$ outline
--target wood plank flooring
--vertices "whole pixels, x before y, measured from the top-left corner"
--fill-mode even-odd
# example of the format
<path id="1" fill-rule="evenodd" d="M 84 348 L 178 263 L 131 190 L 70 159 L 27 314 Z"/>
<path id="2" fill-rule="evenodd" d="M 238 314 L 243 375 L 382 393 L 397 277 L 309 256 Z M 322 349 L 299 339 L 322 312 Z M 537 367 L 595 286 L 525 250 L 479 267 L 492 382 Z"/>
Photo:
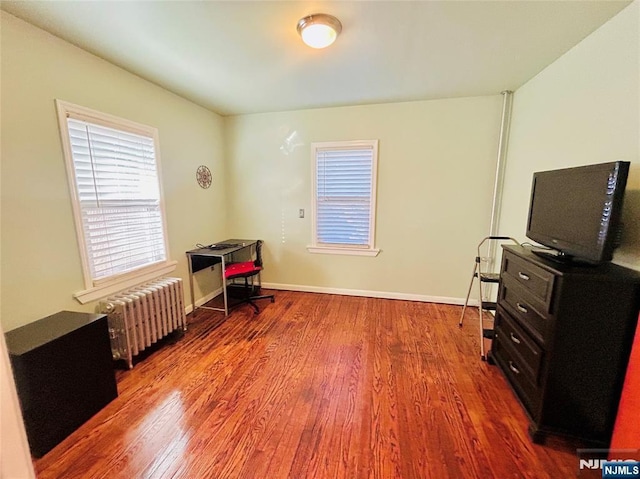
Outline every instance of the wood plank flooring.
<path id="1" fill-rule="evenodd" d="M 480 361 L 475 310 L 468 315 L 463 329 L 458 329 L 460 306 L 282 291 L 276 291 L 276 303 L 262 302 L 259 316 L 246 306 L 236 310 L 224 321 L 219 313 L 199 310 L 183 337 L 166 343 L 128 371 L 117 372 L 119 397 L 44 457 L 34 462 L 38 478 L 128 478 L 181 478 L 188 479 L 231 478 L 349 478 L 575 478 L 578 467 L 574 444 L 551 438 L 545 447 L 531 444 L 526 432 L 528 420 L 497 368 Z"/>

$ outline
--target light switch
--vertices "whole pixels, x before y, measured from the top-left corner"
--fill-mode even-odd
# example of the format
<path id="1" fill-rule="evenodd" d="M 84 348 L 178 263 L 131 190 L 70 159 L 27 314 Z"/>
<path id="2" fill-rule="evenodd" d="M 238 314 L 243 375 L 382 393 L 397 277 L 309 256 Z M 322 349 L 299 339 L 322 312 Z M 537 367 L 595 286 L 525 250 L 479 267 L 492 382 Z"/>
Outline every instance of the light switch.
<path id="1" fill-rule="evenodd" d="M 299 208 L 299 218 L 304 218 L 305 214 L 305 210 L 301 208 L 300 210 Z"/>

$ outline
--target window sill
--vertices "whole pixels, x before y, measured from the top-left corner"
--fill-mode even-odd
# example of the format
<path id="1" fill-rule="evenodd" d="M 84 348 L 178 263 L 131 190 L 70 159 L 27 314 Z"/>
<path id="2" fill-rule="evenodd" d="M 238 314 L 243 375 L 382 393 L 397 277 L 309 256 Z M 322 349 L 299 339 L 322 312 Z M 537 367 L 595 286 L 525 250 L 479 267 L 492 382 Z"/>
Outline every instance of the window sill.
<path id="1" fill-rule="evenodd" d="M 350 248 L 348 247 L 334 247 L 312 246 L 307 246 L 307 250 L 311 253 L 318 254 L 350 255 L 359 256 L 367 256 L 374 257 L 378 255 L 380 251 L 379 249 Z"/>
<path id="2" fill-rule="evenodd" d="M 93 287 L 73 294 L 74 298 L 83 304 L 98 300 L 121 291 L 138 285 L 169 273 L 176 269 L 177 261 L 169 261 L 158 266 L 150 270 L 148 269 L 141 273 L 123 278 L 114 283 L 108 283 Z"/>

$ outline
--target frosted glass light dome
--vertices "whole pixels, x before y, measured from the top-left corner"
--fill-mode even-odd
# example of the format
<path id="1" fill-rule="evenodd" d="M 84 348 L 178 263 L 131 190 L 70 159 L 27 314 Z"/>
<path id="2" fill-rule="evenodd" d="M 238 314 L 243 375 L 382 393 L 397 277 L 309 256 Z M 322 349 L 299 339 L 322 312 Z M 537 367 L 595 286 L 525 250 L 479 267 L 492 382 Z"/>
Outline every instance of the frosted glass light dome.
<path id="1" fill-rule="evenodd" d="M 324 14 L 314 14 L 303 18 L 297 23 L 297 30 L 301 37 L 304 43 L 313 48 L 319 49 L 324 48 L 332 44 L 336 39 L 342 28 L 340 21 L 336 18 L 330 15 Z"/>

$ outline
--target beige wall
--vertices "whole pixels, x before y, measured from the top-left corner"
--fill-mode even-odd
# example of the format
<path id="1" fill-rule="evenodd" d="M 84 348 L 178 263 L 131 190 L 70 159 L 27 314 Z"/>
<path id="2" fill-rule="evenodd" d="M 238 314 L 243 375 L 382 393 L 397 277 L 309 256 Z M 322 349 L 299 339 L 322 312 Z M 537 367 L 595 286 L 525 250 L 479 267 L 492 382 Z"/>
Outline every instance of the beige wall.
<path id="1" fill-rule="evenodd" d="M 501 96 L 495 96 L 247 115 L 224 119 L 2 12 L 1 197 L 1 300 L 2 324 L 6 331 L 62 309 L 93 310 L 96 304 L 81 306 L 71 297 L 83 284 L 54 103 L 55 97 L 159 128 L 163 179 L 166 198 L 171 258 L 180 260 L 176 275 L 187 278 L 184 252 L 198 242 L 208 242 L 228 236 L 259 237 L 266 241 L 264 282 L 275 285 L 453 301 L 464 297 L 477 241 L 487 233 L 499 128 Z M 523 239 L 531 176 L 537 170 L 623 159 L 633 161 L 625 209 L 626 235 L 615 261 L 634 266 L 640 262 L 640 178 L 638 100 L 638 0 L 516 92 L 500 231 Z M 377 258 L 309 254 L 305 248 L 311 241 L 310 142 L 351 139 L 379 139 L 380 147 L 376 245 L 383 250 Z M 204 191 L 195 184 L 195 170 L 202 163 L 212 168 L 213 187 Z M 205 273 L 199 277 L 205 294 L 216 286 Z M 300 207 L 308 213 L 304 219 L 297 218 Z"/>
<path id="2" fill-rule="evenodd" d="M 80 305 L 71 295 L 84 287 L 54 101 L 57 98 L 159 128 L 162 170 L 171 258 L 180 261 L 175 275 L 187 278 L 187 268 L 184 253 L 198 242 L 216 241 L 226 234 L 226 220 L 222 124 L 221 117 L 27 24 L 1 11 L 1 132 L 1 244 L 1 318 L 3 329 L 8 330 L 64 309 L 92 311 L 96 304 Z M 196 167 L 202 164 L 207 165 L 213 172 L 213 184 L 207 191 L 199 188 L 195 180 Z M 203 284 L 206 293 L 213 284 Z M 207 275 L 201 275 L 201 280 L 207 282 Z"/>
<path id="3" fill-rule="evenodd" d="M 514 235 L 524 240 L 532 173 L 537 171 L 620 160 L 632 161 L 627 188 L 623 216 L 625 227 L 622 246 L 615 254 L 614 261 L 640 270 L 640 96 L 639 42 L 640 2 L 636 1 L 515 92 L 500 229 L 502 234 Z"/>
<path id="4" fill-rule="evenodd" d="M 396 296 L 453 301 L 464 297 L 475 254 L 474 245 L 488 232 L 501 109 L 501 96 L 495 96 L 246 115 L 226 118 L 229 225 L 232 235 L 263 238 L 266 247 L 264 279 L 268 284 L 285 285 L 312 290 L 354 290 L 370 293 L 392 293 Z M 382 250 L 378 257 L 335 256 L 309 253 L 305 248 L 311 241 L 311 141 L 379 139 L 378 198 L 376 245 Z M 305 219 L 297 218 L 300 207 L 307 211 Z"/>

